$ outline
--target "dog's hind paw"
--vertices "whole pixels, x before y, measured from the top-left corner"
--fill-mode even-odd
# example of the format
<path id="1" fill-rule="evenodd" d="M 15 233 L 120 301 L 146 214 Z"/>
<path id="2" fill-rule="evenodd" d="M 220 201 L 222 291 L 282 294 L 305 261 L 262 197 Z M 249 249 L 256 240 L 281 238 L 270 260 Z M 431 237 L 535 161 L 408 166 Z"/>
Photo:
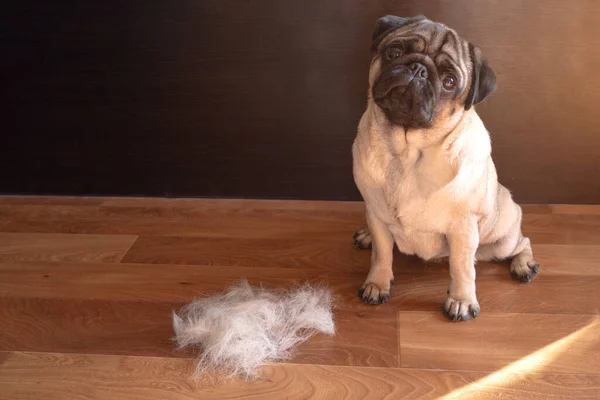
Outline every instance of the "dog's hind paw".
<path id="1" fill-rule="evenodd" d="M 354 241 L 354 247 L 358 248 L 359 249 L 370 249 L 372 246 L 372 241 L 369 229 L 367 228 L 363 228 L 356 232 L 353 237 Z"/>
<path id="2" fill-rule="evenodd" d="M 537 275 L 539 271 L 539 264 L 534 260 L 532 256 L 526 253 L 522 253 L 513 258 L 510 267 L 510 271 L 513 278 L 514 279 L 524 283 L 528 283 L 532 281 Z"/>

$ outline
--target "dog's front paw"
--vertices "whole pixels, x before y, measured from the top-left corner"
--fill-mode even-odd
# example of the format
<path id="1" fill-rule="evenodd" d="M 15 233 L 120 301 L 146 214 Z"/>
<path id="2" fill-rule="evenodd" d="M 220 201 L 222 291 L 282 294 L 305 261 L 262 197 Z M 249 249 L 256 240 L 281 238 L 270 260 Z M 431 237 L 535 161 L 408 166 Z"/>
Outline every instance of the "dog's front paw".
<path id="1" fill-rule="evenodd" d="M 453 321 L 465 321 L 478 316 L 480 312 L 480 308 L 479 304 L 476 300 L 472 301 L 461 299 L 456 299 L 450 296 L 448 296 L 443 309 L 445 315 Z"/>
<path id="2" fill-rule="evenodd" d="M 532 281 L 537 275 L 539 270 L 539 264 L 532 258 L 534 257 L 527 253 L 522 253 L 514 257 L 511 263 L 510 267 L 510 271 L 513 279 L 517 280 L 521 282 L 528 283 Z"/>
<path id="3" fill-rule="evenodd" d="M 386 303 L 390 300 L 391 294 L 391 284 L 393 284 L 393 281 L 389 281 L 387 285 L 381 285 L 374 283 L 365 283 L 359 290 L 359 296 L 364 303 L 369 304 L 381 304 Z"/>
<path id="4" fill-rule="evenodd" d="M 372 246 L 372 241 L 369 229 L 367 228 L 363 228 L 356 232 L 353 237 L 354 241 L 354 247 L 361 249 L 370 249 Z"/>

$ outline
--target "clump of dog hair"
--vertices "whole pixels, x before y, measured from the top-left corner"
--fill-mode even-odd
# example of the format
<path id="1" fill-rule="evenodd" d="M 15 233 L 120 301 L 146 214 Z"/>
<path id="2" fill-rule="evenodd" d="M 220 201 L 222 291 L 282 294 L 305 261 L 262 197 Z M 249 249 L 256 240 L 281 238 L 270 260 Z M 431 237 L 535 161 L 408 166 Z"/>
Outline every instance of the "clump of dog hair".
<path id="1" fill-rule="evenodd" d="M 229 378 L 237 377 L 252 379 L 259 377 L 259 371 L 262 366 L 287 360 L 291 357 L 294 348 L 318 332 L 333 335 L 335 331 L 332 310 L 333 294 L 325 287 L 317 287 L 307 284 L 288 290 L 269 290 L 262 287 L 253 287 L 246 281 L 242 281 L 221 294 L 212 297 L 202 298 L 190 303 L 177 313 L 173 313 L 173 325 L 178 348 L 195 347 L 200 348 L 200 354 L 196 364 L 196 377 L 209 372 L 224 375 Z"/>

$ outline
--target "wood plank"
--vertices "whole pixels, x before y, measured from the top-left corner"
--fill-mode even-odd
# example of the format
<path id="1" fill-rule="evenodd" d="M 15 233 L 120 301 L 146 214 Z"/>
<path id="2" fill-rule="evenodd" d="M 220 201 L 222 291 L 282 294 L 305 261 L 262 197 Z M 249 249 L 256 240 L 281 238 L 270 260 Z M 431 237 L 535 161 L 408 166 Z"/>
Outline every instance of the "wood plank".
<path id="1" fill-rule="evenodd" d="M 556 204 L 554 205 L 549 205 L 552 213 L 559 214 L 582 215 L 600 215 L 600 205 L 586 204 Z"/>
<path id="2" fill-rule="evenodd" d="M 107 207 L 160 208 L 203 208 L 210 209 L 216 206 L 222 209 L 232 210 L 249 209 L 324 211 L 364 212 L 364 203 L 360 201 L 330 201 L 308 200 L 279 200 L 257 199 L 225 199 L 203 198 L 177 198 L 155 197 L 125 197 L 41 196 L 0 195 L 0 204 L 36 205 L 103 205 Z M 600 214 L 600 205 L 582 204 L 521 204 L 524 214 L 574 214 L 578 215 L 595 214 Z"/>
<path id="3" fill-rule="evenodd" d="M 183 303 L 132 301 L 108 301 L 94 300 L 17 298 L 4 296 L 0 298 L 0 319 L 2 326 L 0 333 L 0 351 L 31 351 L 130 355 L 188 357 L 192 352 L 174 352 L 171 312 L 181 307 Z M 397 321 L 394 309 L 388 308 L 382 313 L 361 313 L 354 310 L 342 309 L 336 311 L 337 333 L 334 337 L 319 334 L 300 346 L 295 355 L 294 362 L 303 363 L 389 367 L 398 365 Z"/>
<path id="4" fill-rule="evenodd" d="M 325 266 L 333 269 L 346 271 L 357 270 L 364 271 L 369 264 L 370 254 L 353 248 L 350 242 L 317 241 L 309 239 L 282 239 L 272 238 L 268 239 L 196 238 L 166 237 L 140 237 L 122 260 L 128 263 L 140 263 L 214 265 L 244 266 L 248 267 L 311 268 L 317 266 Z"/>
<path id="5" fill-rule="evenodd" d="M 308 200 L 279 200 L 257 199 L 225 199 L 203 198 L 177 198 L 155 197 L 119 197 L 45 196 L 0 195 L 0 204 L 35 205 L 102 205 L 108 207 L 159 208 L 202 208 L 209 209 L 217 207 L 221 209 L 233 210 L 250 209 L 324 211 L 364 212 L 364 203 L 360 201 L 330 201 Z M 578 215 L 593 214 L 600 214 L 600 205 L 582 204 L 521 204 L 524 214 L 574 214 Z"/>
<path id="6" fill-rule="evenodd" d="M 79 299 L 121 301 L 187 302 L 196 297 L 211 295 L 223 290 L 240 279 L 247 279 L 251 284 L 277 287 L 298 284 L 308 281 L 315 283 L 326 283 L 328 273 L 322 270 L 293 268 L 253 268 L 218 266 L 119 264 L 87 263 L 10 263 L 2 262 L 0 266 L 0 296 L 65 299 Z"/>
<path id="7" fill-rule="evenodd" d="M 23 299 L 8 297 L 0 297 L 0 320 L 2 324 L 0 331 L 0 351 L 18 351 L 71 352 L 134 355 L 171 356 L 182 357 L 186 354 L 173 352 L 171 317 L 172 310 L 182 305 L 177 303 L 123 302 L 115 302 L 91 300 Z"/>
<path id="8" fill-rule="evenodd" d="M 16 352 L 0 369 L 1 400 L 61 400 L 73 398 L 95 400 L 154 400 L 171 400 L 187 399 L 220 400 L 241 398 L 250 399 L 404 399 L 446 399 L 457 393 L 463 399 L 543 400 L 548 399 L 596 399 L 600 386 L 600 375 L 512 374 L 503 381 L 486 382 L 486 373 L 480 372 L 350 367 L 282 364 L 265 368 L 264 379 L 251 383 L 239 381 L 221 382 L 207 377 L 197 381 L 190 380 L 191 361 L 181 359 L 119 356 Z"/>
<path id="9" fill-rule="evenodd" d="M 438 311 L 445 298 L 449 277 L 447 265 L 439 264 L 420 266 L 408 263 L 396 268 L 396 281 L 389 304 L 378 307 L 363 305 L 357 297 L 356 293 L 366 276 L 367 269 L 352 271 L 337 270 L 330 268 L 300 268 L 209 266 L 150 264 L 50 263 L 0 263 L 0 295 L 18 297 L 123 301 L 190 302 L 194 297 L 210 295 L 219 292 L 240 279 L 246 278 L 253 284 L 262 284 L 268 287 L 287 287 L 307 281 L 316 284 L 327 284 L 339 299 L 338 305 L 341 309 L 367 313 L 388 313 L 392 310 L 423 311 Z M 505 265 L 482 263 L 478 265 L 477 289 L 483 317 L 489 312 L 580 314 L 600 314 L 600 276 L 557 273 L 543 270 L 539 277 L 531 284 L 525 285 L 512 280 Z"/>
<path id="10" fill-rule="evenodd" d="M 535 314 L 488 313 L 480 318 L 464 323 L 448 323 L 445 317 L 438 312 L 399 312 L 401 367 L 458 370 L 475 370 L 488 371 L 508 367 L 517 362 L 515 372 L 539 372 L 584 374 L 589 373 L 600 374 L 600 358 L 596 357 L 600 349 L 600 317 L 594 316 Z"/>
<path id="11" fill-rule="evenodd" d="M 330 201 L 308 200 L 280 200 L 258 199 L 188 198 L 166 198 L 148 197 L 144 198 L 134 197 L 109 197 L 104 199 L 102 205 L 106 207 L 157 208 L 173 208 L 182 209 L 189 208 L 209 210 L 216 208 L 229 211 L 254 209 L 259 210 L 274 210 L 281 211 L 285 210 L 308 211 L 323 211 L 364 212 L 364 203 L 361 201 Z"/>
<path id="12" fill-rule="evenodd" d="M 0 231 L 9 232 L 75 233 L 98 234 L 126 234 L 150 236 L 177 236 L 257 238 L 288 238 L 330 240 L 351 243 L 351 236 L 356 230 L 365 225 L 364 209 L 361 203 L 294 202 L 252 201 L 226 201 L 220 206 L 220 200 L 163 201 L 152 199 L 138 203 L 132 199 L 105 201 L 102 206 L 88 205 L 52 205 L 0 204 Z M 523 230 L 532 239 L 534 246 L 546 244 L 599 245 L 600 241 L 600 213 L 576 214 L 568 211 L 570 206 L 565 206 L 559 214 L 546 207 L 534 213 L 525 212 Z"/>
<path id="13" fill-rule="evenodd" d="M 534 247 L 540 244 L 561 244 L 584 245 L 598 245 L 600 242 L 600 214 L 589 214 L 585 215 L 579 214 L 528 214 L 523 214 L 522 229 L 524 234 L 530 238 Z"/>
<path id="14" fill-rule="evenodd" d="M 277 209 L 270 209 L 264 205 L 254 208 L 222 207 L 217 203 L 206 204 L 193 202 L 194 206 L 164 207 L 126 206 L 84 206 L 64 205 L 50 206 L 28 205 L 0 205 L 0 231 L 9 232 L 76 233 L 95 234 L 127 234 L 157 236 L 185 236 L 267 238 L 308 238 L 323 240 L 341 240 L 351 245 L 353 232 L 365 224 L 364 211 L 346 211 L 342 208 L 336 210 L 324 208 L 302 209 L 287 208 Z"/>
<path id="15" fill-rule="evenodd" d="M 124 259 L 125 262 L 138 263 L 255 266 L 321 268 L 325 266 L 346 271 L 364 271 L 370 264 L 370 252 L 353 249 L 343 234 L 336 239 L 320 240 L 298 238 L 294 239 L 280 238 L 206 238 L 174 237 L 140 237 Z M 534 251 L 542 267 L 563 274 L 573 274 L 579 271 L 586 273 L 598 273 L 599 269 L 595 267 L 599 254 L 600 245 L 579 246 L 569 245 L 552 245 L 534 244 Z M 423 261 L 413 260 L 397 255 L 394 262 L 397 267 L 405 265 L 423 265 Z"/>
<path id="16" fill-rule="evenodd" d="M 136 236 L 130 235 L 84 235 L 62 234 L 20 233 L 0 233 L 0 261 L 81 261 L 114 263 L 120 261 L 124 255 L 136 240 Z"/>
<path id="17" fill-rule="evenodd" d="M 12 399 L 31 399 L 41 396 L 46 399 L 63 399 L 65 395 L 86 399 L 202 399 L 303 399 L 348 398 L 380 399 L 385 398 L 427 398 L 447 392 L 480 376 L 471 372 L 464 375 L 449 372 L 425 373 L 418 371 L 401 371 L 389 369 L 281 365 L 265 368 L 264 379 L 250 384 L 238 380 L 222 383 L 206 378 L 200 381 L 190 381 L 191 362 L 184 360 L 153 358 L 26 353 L 16 353 L 11 362 L 0 369 L 0 383 L 4 389 L 2 393 Z"/>
<path id="18" fill-rule="evenodd" d="M 535 214 L 555 214 L 578 215 L 596 215 L 600 214 L 600 204 L 520 204 L 524 215 Z"/>
<path id="19" fill-rule="evenodd" d="M 375 367 L 399 367 L 399 350 L 397 338 L 398 322 L 390 313 L 391 309 L 385 309 L 381 312 L 355 311 L 344 309 L 337 309 L 334 314 L 336 326 L 336 332 L 335 336 L 319 335 L 314 337 L 300 346 L 290 361 L 291 363 L 306 364 Z"/>
<path id="20" fill-rule="evenodd" d="M 541 266 L 543 275 L 573 275 L 596 276 L 600 274 L 600 245 L 562 245 L 536 244 L 533 249 L 536 260 Z"/>
<path id="21" fill-rule="evenodd" d="M 581 314 L 600 314 L 600 308 L 600 277 L 596 276 L 547 274 L 543 272 L 530 284 L 524 284 L 513 280 L 507 272 L 507 266 L 479 263 L 477 270 L 476 286 L 483 317 L 488 312 L 534 313 Z M 449 281 L 448 265 L 440 265 L 425 270 L 415 271 L 411 274 L 396 274 L 396 283 L 393 289 L 390 305 L 406 311 L 438 311 L 445 300 Z"/>
<path id="22" fill-rule="evenodd" d="M 190 302 L 197 297 L 213 295 L 220 292 L 241 279 L 247 279 L 251 284 L 264 286 L 270 288 L 287 288 L 307 282 L 317 285 L 324 284 L 328 285 L 337 299 L 336 309 L 354 311 L 358 313 L 368 312 L 395 318 L 395 310 L 389 307 L 376 307 L 365 305 L 358 299 L 357 292 L 364 279 L 364 274 L 335 274 L 322 270 L 298 268 L 254 268 L 214 266 L 162 265 L 127 264 L 74 263 L 0 263 L 0 296 L 37 299 L 125 301 L 144 301 L 174 303 L 178 304 Z"/>

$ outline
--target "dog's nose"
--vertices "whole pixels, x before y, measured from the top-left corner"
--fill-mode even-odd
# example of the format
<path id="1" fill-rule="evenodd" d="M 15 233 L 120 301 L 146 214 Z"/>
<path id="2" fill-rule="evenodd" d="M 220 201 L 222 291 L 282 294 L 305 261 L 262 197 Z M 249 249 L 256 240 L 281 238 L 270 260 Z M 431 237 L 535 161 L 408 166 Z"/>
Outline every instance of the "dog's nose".
<path id="1" fill-rule="evenodd" d="M 428 76 L 428 72 L 427 68 L 423 64 L 417 63 L 413 63 L 409 65 L 409 69 L 410 69 L 413 75 L 413 77 L 427 78 Z"/>

